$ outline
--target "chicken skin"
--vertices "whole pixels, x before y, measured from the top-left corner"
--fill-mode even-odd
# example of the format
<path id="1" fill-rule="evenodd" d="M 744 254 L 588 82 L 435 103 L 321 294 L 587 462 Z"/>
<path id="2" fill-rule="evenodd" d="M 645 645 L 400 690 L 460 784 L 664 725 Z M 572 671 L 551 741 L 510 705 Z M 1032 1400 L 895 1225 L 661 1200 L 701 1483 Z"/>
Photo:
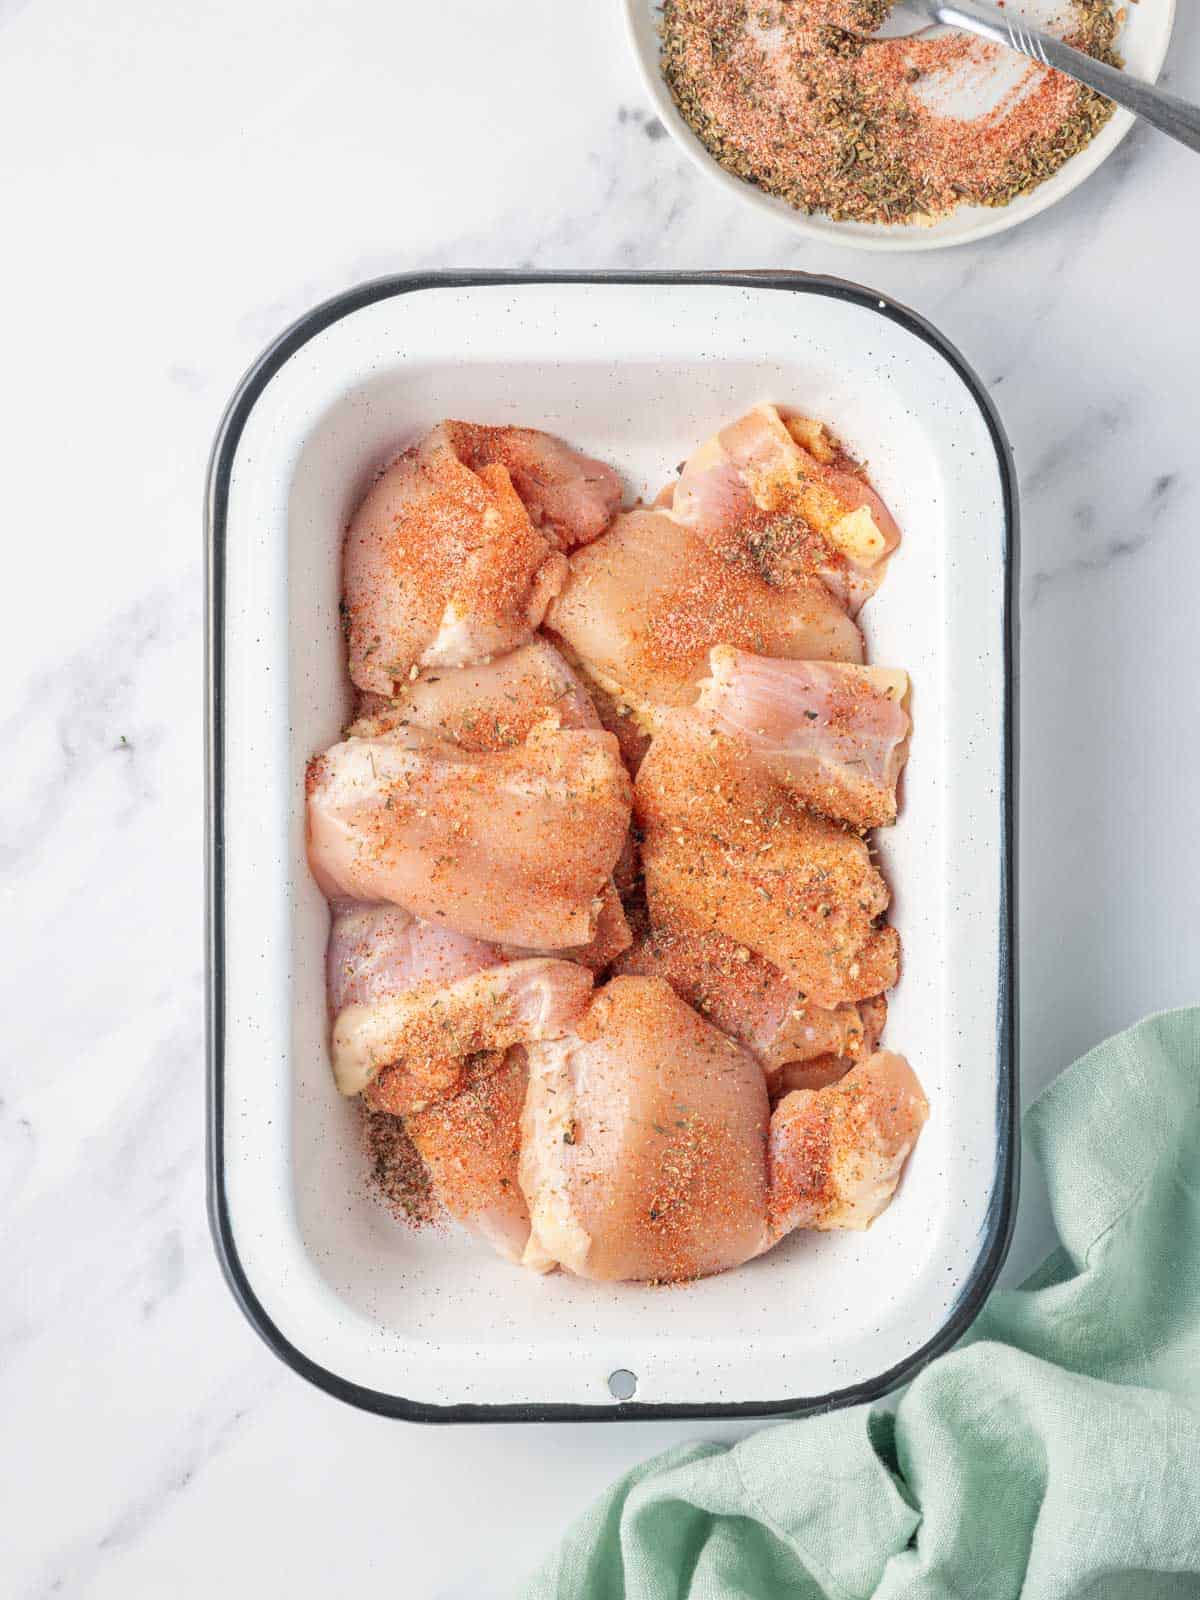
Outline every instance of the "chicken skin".
<path id="1" fill-rule="evenodd" d="M 825 587 L 815 580 L 798 581 L 787 591 L 768 585 L 749 565 L 726 562 L 690 530 L 658 511 L 636 511 L 619 516 L 608 533 L 572 556 L 569 578 L 547 613 L 547 626 L 564 639 L 590 675 L 619 702 L 640 711 L 690 704 L 709 665 L 709 651 L 722 643 L 782 658 L 862 661 L 862 636 Z"/>
<path id="2" fill-rule="evenodd" d="M 894 519 L 859 469 L 821 425 L 801 417 L 783 415 L 772 405 L 759 405 L 702 445 L 685 464 L 670 499 L 670 516 L 696 532 L 723 560 L 748 567 L 773 585 L 787 589 L 818 578 L 852 616 L 882 580 L 887 560 L 901 538 Z"/>
<path id="3" fill-rule="evenodd" d="M 328 896 L 390 902 L 471 937 L 546 951 L 588 944 L 594 937 L 613 869 L 625 846 L 630 818 L 630 785 L 612 736 L 599 730 L 564 729 L 548 718 L 514 748 L 483 754 L 467 752 L 410 726 L 376 739 L 349 739 L 310 762 L 307 783 L 308 842 L 311 871 Z"/>

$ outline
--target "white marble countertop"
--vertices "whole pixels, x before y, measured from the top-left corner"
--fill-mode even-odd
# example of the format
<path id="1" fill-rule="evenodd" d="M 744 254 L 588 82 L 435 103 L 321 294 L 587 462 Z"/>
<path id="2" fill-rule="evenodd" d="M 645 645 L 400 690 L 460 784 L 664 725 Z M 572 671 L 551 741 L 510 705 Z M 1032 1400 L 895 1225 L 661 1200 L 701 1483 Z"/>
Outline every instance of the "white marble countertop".
<path id="1" fill-rule="evenodd" d="M 687 1437 L 737 1438 L 743 1428 L 689 1424 L 422 1429 L 353 1412 L 303 1384 L 259 1344 L 223 1286 L 209 1242 L 203 1201 L 201 492 L 208 445 L 227 393 L 266 340 L 316 300 L 371 274 L 440 266 L 809 268 L 860 279 L 911 303 L 957 342 L 992 390 L 1014 443 L 1024 494 L 1020 972 L 1026 1097 L 1086 1046 L 1148 1011 L 1200 997 L 1194 902 L 1200 870 L 1195 597 L 1200 583 L 1194 279 L 1200 234 L 1195 157 L 1142 129 L 1068 202 L 1018 232 L 956 252 L 899 259 L 817 249 L 731 203 L 685 163 L 646 112 L 613 0 L 362 4 L 216 0 L 202 7 L 0 0 L 0 150 L 5 295 L 0 303 L 0 395 L 6 443 L 0 500 L 9 563 L 1 878 L 6 924 L 7 1045 L 0 1101 L 0 1414 L 2 1418 L 0 1590 L 6 1596 L 319 1596 L 380 1583 L 405 1596 L 506 1596 L 573 1515 L 625 1465 Z M 1028 1170 L 1010 1280 L 1040 1254 L 1049 1231 L 1038 1178 Z M 1200 19 L 1183 6 L 1168 73 L 1176 89 L 1200 97 Z"/>

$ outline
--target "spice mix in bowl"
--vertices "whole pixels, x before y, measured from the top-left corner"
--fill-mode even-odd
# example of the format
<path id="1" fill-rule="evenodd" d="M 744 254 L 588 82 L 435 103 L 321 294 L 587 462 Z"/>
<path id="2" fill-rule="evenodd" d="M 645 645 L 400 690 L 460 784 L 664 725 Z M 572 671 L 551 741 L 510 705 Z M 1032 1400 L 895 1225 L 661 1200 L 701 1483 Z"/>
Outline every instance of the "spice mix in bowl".
<path id="1" fill-rule="evenodd" d="M 1093 91 L 1004 49 L 956 32 L 890 40 L 870 37 L 890 8 L 887 0 L 664 0 L 661 22 L 661 71 L 679 113 L 721 168 L 806 213 L 821 213 L 836 222 L 886 224 L 933 223 L 963 206 L 1001 207 L 1038 187 L 1087 145 L 1113 114 L 1111 104 Z M 1028 17 L 1096 57 L 1116 62 L 1121 16 L 1107 0 L 1061 0 L 1023 8 Z"/>

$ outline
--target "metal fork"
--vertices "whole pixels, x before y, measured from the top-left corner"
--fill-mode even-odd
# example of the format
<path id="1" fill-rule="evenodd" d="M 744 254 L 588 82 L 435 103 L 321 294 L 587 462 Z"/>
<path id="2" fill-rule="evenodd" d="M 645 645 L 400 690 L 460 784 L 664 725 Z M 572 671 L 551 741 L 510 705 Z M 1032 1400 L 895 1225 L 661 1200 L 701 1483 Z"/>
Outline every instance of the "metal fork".
<path id="1" fill-rule="evenodd" d="M 1025 25 L 1019 17 L 974 0 L 957 0 L 954 4 L 940 0 L 901 0 L 876 38 L 892 38 L 923 34 L 939 23 L 1009 47 L 1044 66 L 1057 69 L 1137 115 L 1192 149 L 1200 152 L 1200 107 L 1137 79 L 1064 43 L 1060 39 Z"/>

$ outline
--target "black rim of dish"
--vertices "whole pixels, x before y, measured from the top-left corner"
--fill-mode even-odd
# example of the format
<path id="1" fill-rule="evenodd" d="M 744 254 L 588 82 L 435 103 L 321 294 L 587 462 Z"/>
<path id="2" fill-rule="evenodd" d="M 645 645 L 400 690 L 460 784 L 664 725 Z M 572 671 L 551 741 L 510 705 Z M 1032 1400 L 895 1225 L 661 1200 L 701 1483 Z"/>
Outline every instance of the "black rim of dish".
<path id="1" fill-rule="evenodd" d="M 216 434 L 207 475 L 205 518 L 205 622 L 207 1203 L 211 1233 L 225 1280 L 248 1321 L 275 1354 L 299 1375 L 341 1401 L 378 1414 L 417 1422 L 544 1421 L 800 1417 L 874 1400 L 910 1380 L 965 1333 L 978 1314 L 1003 1264 L 1012 1234 L 1019 1165 L 1015 934 L 1016 918 L 1017 604 L 1019 569 L 1018 503 L 1011 450 L 995 409 L 979 378 L 957 350 L 921 316 L 884 295 L 844 280 L 799 272 L 557 272 L 444 271 L 387 276 L 345 291 L 309 311 L 266 348 L 235 389 Z M 818 1397 L 787 1397 L 775 1401 L 681 1404 L 624 1402 L 592 1405 L 567 1403 L 429 1404 L 355 1384 L 312 1360 L 279 1330 L 260 1303 L 239 1259 L 224 1186 L 224 809 L 223 730 L 226 519 L 234 457 L 250 413 L 269 381 L 304 344 L 331 324 L 374 302 L 400 295 L 446 288 L 534 284 L 693 285 L 798 292 L 849 301 L 899 325 L 937 351 L 963 382 L 982 413 L 995 449 L 1004 505 L 1004 761 L 998 1033 L 997 1158 L 984 1234 L 971 1275 L 938 1333 L 900 1362 L 873 1378 Z"/>

